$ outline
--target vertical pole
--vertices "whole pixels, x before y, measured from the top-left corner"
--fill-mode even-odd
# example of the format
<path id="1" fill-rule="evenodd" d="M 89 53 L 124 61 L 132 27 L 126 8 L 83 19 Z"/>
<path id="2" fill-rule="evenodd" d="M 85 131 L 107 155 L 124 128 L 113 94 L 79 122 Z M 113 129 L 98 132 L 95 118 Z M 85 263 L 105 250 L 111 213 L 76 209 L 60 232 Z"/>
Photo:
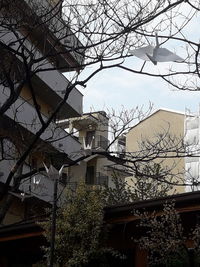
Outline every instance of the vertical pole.
<path id="1" fill-rule="evenodd" d="M 52 214 L 51 231 L 51 235 L 50 248 L 50 252 L 49 267 L 53 267 L 54 261 L 54 253 L 55 241 L 56 225 L 56 218 L 57 202 L 57 190 L 58 180 L 56 176 L 54 178 L 54 184 L 53 197 Z"/>

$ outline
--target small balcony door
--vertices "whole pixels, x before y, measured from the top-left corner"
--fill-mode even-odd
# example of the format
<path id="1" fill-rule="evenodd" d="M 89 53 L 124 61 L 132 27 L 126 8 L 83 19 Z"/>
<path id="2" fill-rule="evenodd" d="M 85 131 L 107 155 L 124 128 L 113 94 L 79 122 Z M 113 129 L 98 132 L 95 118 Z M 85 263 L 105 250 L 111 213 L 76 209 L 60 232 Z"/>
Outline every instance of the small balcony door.
<path id="1" fill-rule="evenodd" d="M 87 167 L 86 176 L 86 184 L 88 184 L 93 185 L 95 181 L 95 176 L 94 178 L 95 174 L 95 170 L 94 166 L 89 166 Z"/>

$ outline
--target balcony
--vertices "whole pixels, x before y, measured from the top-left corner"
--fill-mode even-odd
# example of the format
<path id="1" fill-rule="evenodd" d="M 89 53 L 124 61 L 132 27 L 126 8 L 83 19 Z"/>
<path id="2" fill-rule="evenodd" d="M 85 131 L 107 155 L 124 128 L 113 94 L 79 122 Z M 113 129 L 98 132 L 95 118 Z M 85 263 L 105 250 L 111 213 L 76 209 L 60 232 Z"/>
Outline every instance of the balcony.
<path id="1" fill-rule="evenodd" d="M 80 117 L 70 118 L 70 120 L 65 120 L 58 122 L 62 125 L 66 127 L 69 127 L 70 123 L 76 130 L 81 131 L 85 130 L 94 131 L 100 131 L 104 132 L 108 131 L 108 119 L 105 112 L 103 111 L 99 111 L 97 112 L 85 113 Z"/>
<path id="2" fill-rule="evenodd" d="M 49 179 L 49 177 L 41 173 L 39 173 L 22 182 L 20 186 L 20 191 L 25 194 L 24 198 L 29 197 L 35 197 L 40 199 L 46 202 L 52 203 L 53 199 L 53 196 L 54 184 L 53 180 Z M 61 192 L 64 187 L 63 185 L 59 183 L 58 186 L 58 193 Z"/>
<path id="3" fill-rule="evenodd" d="M 32 82 L 35 92 L 43 101 L 49 105 L 54 109 L 60 102 L 63 99 L 67 86 L 69 86 L 69 82 L 65 76 L 59 71 L 49 62 L 45 59 L 34 65 L 33 68 L 35 70 L 42 70 L 32 77 Z M 65 119 L 82 115 L 82 102 L 83 96 L 80 91 L 74 88 L 70 93 L 68 98 L 60 110 L 58 114 L 58 118 L 61 119 L 65 118 Z M 13 49 L 20 50 L 20 44 L 13 33 L 7 31 L 2 37 L 1 35 L 2 41 L 6 44 L 13 43 Z M 38 49 L 34 48 L 34 58 L 39 59 L 43 57 L 41 53 Z M 32 44 L 27 40 L 24 43 L 29 51 L 33 50 Z M 20 63 L 20 58 L 16 59 L 16 63 L 18 59 L 19 65 L 24 63 Z M 0 28 L 3 32 L 2 26 Z M 21 35 L 22 39 L 24 37 Z"/>
<path id="4" fill-rule="evenodd" d="M 20 186 L 20 191 L 25 194 L 29 197 L 34 197 L 34 196 L 38 198 L 48 202 L 52 201 L 53 191 L 53 181 L 50 181 L 48 177 L 40 173 L 34 176 L 27 179 L 23 180 Z M 13 166 L 15 161 L 13 160 L 4 160 L 0 162 L 0 167 L 1 171 L 0 180 L 1 183 L 5 183 L 7 177 L 10 171 Z M 11 193 L 15 196 L 22 199 L 23 201 L 23 196 L 20 192 L 18 193 Z M 29 167 L 25 165 L 23 168 L 23 172 L 21 173 L 26 173 L 30 171 Z M 40 181 L 38 185 L 34 182 L 36 181 Z"/>
<path id="5" fill-rule="evenodd" d="M 58 9 L 53 7 L 48 0 L 23 0 L 19 1 L 10 1 L 8 8 L 1 9 L 2 15 L 6 17 L 8 16 L 19 21 L 19 18 L 24 20 L 23 26 L 18 29 L 34 43 L 37 43 L 37 46 L 43 54 L 47 54 L 56 55 L 56 64 L 61 68 L 63 72 L 80 69 L 84 59 L 84 49 L 81 43 L 68 26 L 63 19 Z"/>
<path id="6" fill-rule="evenodd" d="M 52 203 L 53 199 L 54 187 L 54 181 L 47 176 L 48 175 L 41 173 L 37 173 L 39 174 L 34 175 L 27 179 L 23 180 L 20 186 L 20 191 L 23 193 L 25 193 L 25 197 L 35 197 L 40 199 L 46 202 Z M 58 187 L 58 192 L 57 190 L 58 195 L 63 191 L 64 187 L 63 182 L 62 184 L 59 180 Z M 30 167 L 28 165 L 24 165 L 23 170 L 25 173 L 30 171 Z M 62 196 L 61 199 L 59 199 L 61 202 Z"/>
<path id="7" fill-rule="evenodd" d="M 59 67 L 63 68 L 62 72 L 76 69 L 81 68 L 81 64 L 83 63 L 84 57 L 83 55 L 84 53 L 83 45 L 81 43 L 68 26 L 63 19 L 62 14 L 57 8 L 53 8 L 52 4 L 47 0 L 37 1 L 39 0 L 24 0 L 23 3 L 25 7 L 26 4 L 26 9 L 24 8 L 28 14 L 30 14 L 33 16 L 38 16 L 39 21 L 41 18 L 40 26 L 31 31 L 32 37 L 36 40 L 40 40 L 40 45 L 43 52 L 49 52 L 57 54 L 57 59 Z M 47 18 L 43 15 L 48 11 Z M 44 34 L 45 31 L 49 35 Z"/>
<path id="8" fill-rule="evenodd" d="M 23 180 L 22 181 L 20 185 L 19 192 L 9 192 L 23 201 L 23 197 L 25 200 L 26 198 L 35 197 L 42 200 L 46 202 L 52 203 L 53 199 L 54 186 L 54 182 L 47 176 L 45 172 L 43 173 L 39 173 L 29 177 Z M 15 161 L 13 160 L 4 160 L 0 162 L 0 181 L 1 183 L 5 183 L 7 176 L 9 172 L 13 166 Z M 77 183 L 66 182 L 68 183 L 66 184 L 63 183 L 62 179 L 60 179 L 58 185 L 58 192 L 57 190 L 58 195 L 60 195 L 65 187 L 70 188 L 70 189 L 75 191 L 77 187 Z M 27 173 L 31 171 L 31 167 L 26 164 L 24 164 L 22 173 Z M 62 197 L 58 200 L 62 201 Z"/>
<path id="9" fill-rule="evenodd" d="M 88 175 L 86 172 L 86 184 L 89 185 L 93 185 L 108 186 L 108 176 L 102 173 L 98 172 L 94 173 L 91 177 L 91 174 Z"/>
<path id="10" fill-rule="evenodd" d="M 57 70 L 49 71 L 47 70 L 55 67 L 51 63 L 47 63 L 39 65 L 41 69 L 47 69 L 43 72 L 38 72 L 33 78 L 33 85 L 35 89 L 36 94 L 37 94 L 46 102 L 48 98 L 48 104 L 53 108 L 55 108 L 63 98 L 66 91 L 66 89 L 69 84 L 69 82 L 65 76 Z M 68 99 L 61 109 L 58 115 L 58 119 L 65 119 L 82 115 L 82 102 L 83 96 L 81 92 L 75 88 L 70 92 Z"/>
<path id="11" fill-rule="evenodd" d="M 36 111 L 33 106 L 21 98 L 19 98 L 6 113 L 5 115 L 11 119 L 17 124 L 34 134 L 41 128 L 41 124 L 38 118 Z M 71 153 L 75 151 L 79 151 L 81 147 L 80 143 L 74 138 L 61 128 L 57 127 L 57 125 L 52 121 L 49 126 L 45 131 L 40 137 L 44 141 L 48 143 L 53 146 L 56 150 L 69 155 Z M 6 92 L 3 92 L 3 90 L 0 90 L 0 102 L 3 103 L 7 99 Z M 42 117 L 46 122 L 47 118 L 42 114 Z"/>
<path id="12" fill-rule="evenodd" d="M 107 149 L 109 144 L 109 140 L 103 136 L 101 135 L 95 135 L 93 140 L 92 141 L 92 149 L 94 149 L 101 148 L 105 150 Z M 83 142 L 84 138 L 83 137 L 79 137 L 78 139 L 81 144 L 83 144 L 84 140 Z M 91 141 L 86 139 L 86 145 L 91 144 Z"/>

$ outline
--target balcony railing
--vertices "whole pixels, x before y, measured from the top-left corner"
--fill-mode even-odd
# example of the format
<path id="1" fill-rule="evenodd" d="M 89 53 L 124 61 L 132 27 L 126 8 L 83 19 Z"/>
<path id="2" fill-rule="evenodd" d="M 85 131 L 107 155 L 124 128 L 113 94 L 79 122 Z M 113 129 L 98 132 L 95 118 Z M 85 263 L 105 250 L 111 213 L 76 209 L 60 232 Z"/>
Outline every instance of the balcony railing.
<path id="1" fill-rule="evenodd" d="M 41 128 L 41 124 L 39 120 L 38 116 L 34 107 L 27 102 L 22 99 L 23 98 L 18 98 L 16 102 L 11 106 L 13 107 L 6 111 L 6 115 L 19 125 L 34 134 Z M 43 133 L 40 137 L 43 140 L 50 143 L 57 150 L 64 153 L 69 154 L 75 151 L 79 151 L 81 147 L 80 143 L 74 138 L 61 128 L 57 127 L 56 123 L 51 122 L 49 126 Z M 0 89 L 0 103 L 4 103 L 7 98 L 4 91 Z M 42 116 L 45 122 L 47 119 L 43 114 Z"/>
<path id="2" fill-rule="evenodd" d="M 86 184 L 90 185 L 94 185 L 107 186 L 108 184 L 108 176 L 100 172 L 95 172 L 93 176 L 89 175 L 89 177 L 86 173 Z"/>
<path id="3" fill-rule="evenodd" d="M 107 148 L 109 144 L 109 140 L 103 136 L 99 135 L 95 135 L 93 140 L 92 141 L 92 149 L 98 148 L 107 149 Z M 83 143 L 83 137 L 79 137 L 79 141 L 82 145 Z M 86 145 L 90 144 L 90 140 L 89 142 L 86 138 Z"/>
<path id="4" fill-rule="evenodd" d="M 53 199 L 54 187 L 54 181 L 47 176 L 46 173 L 39 173 L 37 174 L 32 176 L 21 183 L 20 190 L 30 195 L 51 203 Z M 66 173 L 62 173 L 62 176 L 59 178 L 58 183 L 58 195 L 60 195 L 59 200 L 60 202 L 57 204 L 62 203 L 63 198 L 65 197 L 62 193 L 64 188 L 71 190 L 73 192 L 75 192 L 77 188 L 78 184 L 78 182 L 71 182 L 68 175 Z M 24 165 L 23 171 L 26 172 L 30 171 L 30 167 L 28 165 Z"/>
<path id="5" fill-rule="evenodd" d="M 57 8 L 53 8 L 52 4 L 47 0 L 37 1 L 39 0 L 24 0 L 36 15 L 43 20 L 44 24 L 48 29 L 52 35 L 52 37 L 49 33 L 49 37 L 45 39 L 44 43 L 48 46 L 46 42 L 48 42 L 51 46 L 53 43 L 53 49 L 59 49 L 58 40 L 59 40 L 61 45 L 64 50 L 66 49 L 65 54 L 61 53 L 58 57 L 60 56 L 67 61 L 72 69 L 74 64 L 77 67 L 82 64 L 84 59 L 83 54 L 83 46 L 79 40 L 71 30 L 65 22 L 63 18 L 62 12 L 58 12 Z M 40 37 L 43 38 L 45 36 L 43 32 L 42 27 L 38 27 L 37 31 L 41 31 Z M 67 50 L 72 50 L 68 54 L 68 59 L 66 58 Z M 78 46 L 78 53 L 75 51 Z M 43 15 L 47 13 L 47 16 Z M 67 71 L 66 69 L 62 71 Z M 64 48 L 67 47 L 68 49 Z M 51 50 L 52 52 L 52 47 Z"/>
<path id="6" fill-rule="evenodd" d="M 35 80 L 35 81 L 38 85 L 39 86 L 35 86 L 35 90 L 41 90 L 37 93 L 44 98 L 49 100 L 49 104 L 53 107 L 56 107 L 59 103 L 61 99 L 63 99 L 66 89 L 69 84 L 69 82 L 65 76 L 57 70 L 54 67 L 51 63 L 44 62 L 44 64 L 40 64 L 40 68 L 46 70 L 41 72 L 36 73 Z M 60 118 L 65 118 L 65 119 L 70 117 L 82 115 L 82 100 L 83 96 L 79 90 L 75 88 L 73 88 L 73 89 L 70 93 L 66 102 L 63 106 L 60 113 Z M 44 90 L 46 89 L 45 87 L 42 91 L 41 88 L 43 83 L 45 83 L 48 90 Z M 53 71 L 48 71 L 48 69 L 54 69 Z"/>
<path id="7" fill-rule="evenodd" d="M 9 192 L 9 193 L 14 195 L 22 200 L 27 198 L 34 197 L 42 200 L 46 202 L 52 203 L 53 198 L 54 186 L 54 181 L 48 177 L 45 173 L 38 173 L 34 175 L 21 181 L 19 189 L 19 192 Z M 8 174 L 11 169 L 12 168 L 15 161 L 13 160 L 4 160 L 0 162 L 0 168 L 1 172 L 0 181 L 1 183 L 5 183 Z M 24 164 L 23 167 L 23 172 L 21 173 L 26 173 L 30 172 L 31 169 L 29 165 Z M 64 185 L 59 180 L 58 187 L 58 194 L 59 194 L 63 191 L 64 187 Z"/>
<path id="8" fill-rule="evenodd" d="M 33 69 L 36 70 L 40 69 L 42 71 L 36 73 L 32 79 L 32 83 L 35 91 L 40 97 L 43 101 L 47 101 L 49 106 L 55 108 L 60 102 L 63 98 L 66 91 L 66 89 L 69 84 L 69 82 L 65 76 L 59 71 L 49 62 L 45 59 L 40 61 L 36 64 L 34 64 Z M 71 117 L 78 116 L 82 115 L 82 100 L 83 96 L 79 90 L 75 88 L 73 88 L 69 95 L 67 100 L 62 107 L 59 112 L 59 118 L 66 118 Z M 14 34 L 8 31 L 1 37 L 2 41 L 6 44 L 13 43 L 13 49 L 21 51 L 20 48 L 21 44 L 20 43 Z M 43 57 L 41 53 L 38 49 L 34 48 L 34 55 L 35 59 L 39 59 Z M 32 44 L 27 40 L 23 43 L 29 51 L 33 50 Z M 20 63 L 20 58 L 18 58 L 19 65 L 24 63 Z M 22 39 L 24 37 L 18 33 L 18 34 Z M 3 32 L 3 28 L 0 28 Z"/>

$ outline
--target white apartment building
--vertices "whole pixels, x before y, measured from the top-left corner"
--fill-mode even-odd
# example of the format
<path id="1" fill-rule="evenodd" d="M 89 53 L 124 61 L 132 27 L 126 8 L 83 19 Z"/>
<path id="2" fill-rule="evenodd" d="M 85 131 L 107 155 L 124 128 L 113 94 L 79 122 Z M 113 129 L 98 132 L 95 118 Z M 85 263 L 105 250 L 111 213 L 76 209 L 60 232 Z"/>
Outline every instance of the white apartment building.
<path id="1" fill-rule="evenodd" d="M 81 53 L 77 53 L 73 50 L 77 45 L 81 47 L 80 43 L 70 30 L 62 18 L 62 14 L 56 5 L 57 1 L 43 0 L 38 2 L 37 0 L 21 0 L 11 2 L 0 10 L 0 17 L 4 19 L 0 28 L 0 37 L 1 47 L 5 47 L 0 57 L 8 56 L 1 64 L 0 102 L 1 107 L 19 90 L 20 92 L 16 99 L 0 118 L 0 147 L 1 151 L 0 168 L 0 187 L 3 187 L 6 180 L 16 161 L 23 153 L 34 139 L 36 135 L 43 125 L 42 121 L 46 122 L 51 115 L 64 98 L 65 93 L 70 83 L 63 74 L 65 71 L 77 70 L 81 68 L 81 64 L 83 60 Z M 34 169 L 43 167 L 43 161 L 48 165 L 52 163 L 58 169 L 62 163 L 72 162 L 69 155 L 81 149 L 81 145 L 79 141 L 60 127 L 52 120 L 47 129 L 41 134 L 39 139 L 34 145 L 31 152 L 20 170 L 22 176 Z M 53 187 L 53 182 L 44 171 L 25 178 L 20 183 L 20 187 L 15 191 L 9 191 L 16 199 L 10 211 L 6 217 L 5 223 L 8 223 L 24 219 L 25 199 L 29 197 L 29 202 L 33 201 L 37 199 L 48 203 L 52 203 Z M 74 87 L 58 112 L 56 118 L 63 119 L 75 117 L 82 115 L 82 94 Z M 59 182 L 58 189 L 59 193 L 64 187 L 63 180 Z M 20 23 L 18 28 L 10 27 L 13 22 Z M 28 63 L 32 64 L 31 69 L 26 72 L 26 68 L 28 68 Z M 7 80 L 5 75 L 10 75 L 10 85 Z M 7 18 L 7 27 L 3 24 Z M 48 19 L 44 15 L 46 11 Z M 13 178 L 10 184 L 13 185 Z M 30 76 L 27 79 L 26 74 Z"/>

